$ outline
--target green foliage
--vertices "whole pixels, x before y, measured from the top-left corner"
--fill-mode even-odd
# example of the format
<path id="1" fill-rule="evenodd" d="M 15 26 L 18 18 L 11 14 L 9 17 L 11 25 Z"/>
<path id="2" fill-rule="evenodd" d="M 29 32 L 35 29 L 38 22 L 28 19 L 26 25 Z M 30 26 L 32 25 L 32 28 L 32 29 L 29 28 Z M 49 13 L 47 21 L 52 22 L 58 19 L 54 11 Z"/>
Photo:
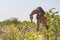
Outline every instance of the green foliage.
<path id="1" fill-rule="evenodd" d="M 14 18 L 2 21 L 1 23 L 0 21 L 0 34 L 2 35 L 2 39 L 5 40 L 38 40 L 38 36 L 41 34 L 45 35 L 47 39 L 48 40 L 55 40 L 56 38 L 56 37 L 60 40 L 59 38 L 60 36 L 60 15 L 58 15 L 58 11 L 54 11 L 52 10 L 56 8 L 51 8 L 53 9 L 48 10 L 44 16 L 46 17 L 48 21 L 47 20 L 49 27 L 49 29 L 47 31 L 46 28 L 44 26 L 40 25 L 40 31 L 38 32 L 36 31 L 37 25 L 36 23 L 32 23 L 29 21 L 24 21 L 22 22 L 20 21 L 16 18 Z"/>

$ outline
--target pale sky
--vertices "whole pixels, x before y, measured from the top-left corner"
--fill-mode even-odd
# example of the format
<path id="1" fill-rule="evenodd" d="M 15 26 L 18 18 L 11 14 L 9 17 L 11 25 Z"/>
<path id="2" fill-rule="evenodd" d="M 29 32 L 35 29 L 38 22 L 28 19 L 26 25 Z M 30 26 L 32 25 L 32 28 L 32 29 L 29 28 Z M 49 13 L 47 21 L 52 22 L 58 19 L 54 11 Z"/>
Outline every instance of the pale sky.
<path id="1" fill-rule="evenodd" d="M 15 18 L 17 18 L 22 21 L 25 20 L 31 20 L 29 18 L 29 14 L 30 14 L 32 10 L 39 6 L 41 6 L 45 11 L 51 8 L 56 8 L 56 11 L 57 9 L 60 13 L 60 0 L 0 0 L 0 21 L 8 19 L 12 17 Z M 34 19 L 34 21 L 35 21 L 35 20 Z"/>

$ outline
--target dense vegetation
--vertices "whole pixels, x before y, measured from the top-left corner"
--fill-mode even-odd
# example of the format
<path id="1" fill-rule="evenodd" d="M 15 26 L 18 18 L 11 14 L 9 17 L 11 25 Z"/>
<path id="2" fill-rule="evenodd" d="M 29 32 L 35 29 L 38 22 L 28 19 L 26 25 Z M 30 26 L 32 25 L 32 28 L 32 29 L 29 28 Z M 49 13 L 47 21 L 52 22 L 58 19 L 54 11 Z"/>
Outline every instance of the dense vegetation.
<path id="1" fill-rule="evenodd" d="M 47 16 L 46 17 L 48 20 L 49 30 L 46 30 L 45 26 L 44 28 L 43 25 L 40 25 L 40 31 L 38 33 L 36 30 L 37 26 L 36 23 L 32 23 L 29 21 L 24 21 L 22 22 L 20 21 L 16 18 L 8 19 L 1 22 L 0 23 L 0 36 L 1 36 L 3 40 L 38 40 L 38 36 L 41 35 L 45 35 L 46 36 L 46 40 L 60 40 L 60 16 L 57 14 L 60 12 L 52 10 L 56 8 L 53 8 L 51 9 L 45 12 L 47 13 L 43 16 Z"/>

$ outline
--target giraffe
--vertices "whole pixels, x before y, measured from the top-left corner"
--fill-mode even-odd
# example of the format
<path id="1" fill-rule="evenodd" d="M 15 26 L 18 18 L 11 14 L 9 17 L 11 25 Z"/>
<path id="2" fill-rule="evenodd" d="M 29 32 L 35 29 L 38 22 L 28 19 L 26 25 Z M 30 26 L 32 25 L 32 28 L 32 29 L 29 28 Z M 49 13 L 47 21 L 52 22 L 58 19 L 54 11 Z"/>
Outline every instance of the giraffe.
<path id="1" fill-rule="evenodd" d="M 32 11 L 30 15 L 30 19 L 32 23 L 33 21 L 33 15 L 36 14 L 37 14 L 36 18 L 37 22 L 37 31 L 39 31 L 39 27 L 40 23 L 45 26 L 48 31 L 48 29 L 47 18 L 43 15 L 45 15 L 45 11 L 41 8 L 43 7 L 38 7 Z"/>

